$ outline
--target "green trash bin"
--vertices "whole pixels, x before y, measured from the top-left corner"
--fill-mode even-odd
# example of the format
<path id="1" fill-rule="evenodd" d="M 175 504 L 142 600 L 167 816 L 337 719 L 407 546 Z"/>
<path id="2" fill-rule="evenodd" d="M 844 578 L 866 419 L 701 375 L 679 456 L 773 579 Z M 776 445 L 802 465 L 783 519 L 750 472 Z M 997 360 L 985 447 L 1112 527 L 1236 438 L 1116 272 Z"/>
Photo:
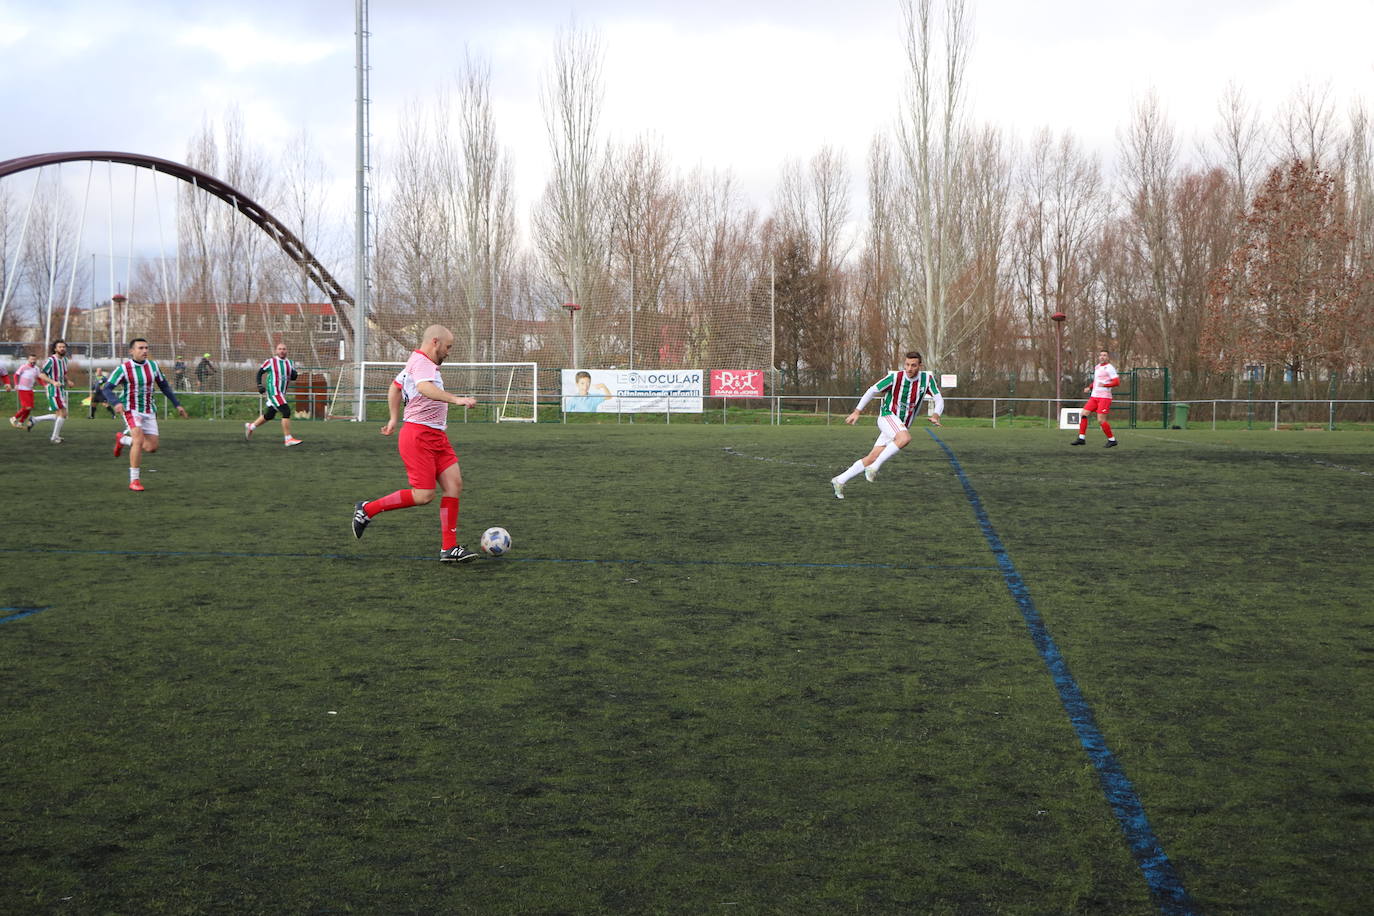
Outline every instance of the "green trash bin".
<path id="1" fill-rule="evenodd" d="M 1173 429 L 1186 429 L 1190 405 L 1183 403 L 1174 405 L 1173 424 Z"/>

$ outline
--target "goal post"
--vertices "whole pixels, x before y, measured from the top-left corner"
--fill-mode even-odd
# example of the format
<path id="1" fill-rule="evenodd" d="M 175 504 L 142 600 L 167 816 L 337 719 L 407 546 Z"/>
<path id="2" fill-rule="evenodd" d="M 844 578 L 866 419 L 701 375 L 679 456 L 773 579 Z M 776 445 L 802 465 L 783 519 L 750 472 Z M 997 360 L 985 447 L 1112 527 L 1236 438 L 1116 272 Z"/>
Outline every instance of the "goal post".
<path id="1" fill-rule="evenodd" d="M 476 411 L 488 411 L 491 419 L 497 422 L 537 422 L 538 365 L 534 362 L 486 363 L 462 363 L 446 362 L 440 367 L 445 390 L 457 395 L 474 397 L 478 403 Z M 385 402 L 389 387 L 405 366 L 404 362 L 368 361 L 361 364 L 364 402 Z M 351 405 L 338 399 L 358 390 L 357 379 L 358 365 L 345 368 L 341 375 L 329 413 L 334 416 L 339 408 L 348 409 Z"/>

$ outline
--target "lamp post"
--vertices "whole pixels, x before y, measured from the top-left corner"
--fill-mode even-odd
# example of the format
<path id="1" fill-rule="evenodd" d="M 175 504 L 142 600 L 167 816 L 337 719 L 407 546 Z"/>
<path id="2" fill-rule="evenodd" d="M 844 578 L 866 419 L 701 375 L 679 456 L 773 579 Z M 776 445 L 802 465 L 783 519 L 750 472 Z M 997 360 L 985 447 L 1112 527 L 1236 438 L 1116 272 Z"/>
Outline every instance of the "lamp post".
<path id="1" fill-rule="evenodd" d="M 564 303 L 563 308 L 567 309 L 570 317 L 571 345 L 572 364 L 571 368 L 575 370 L 581 368 L 578 353 L 578 346 L 575 317 L 577 311 L 581 309 L 580 305 L 573 303 Z"/>
<path id="2" fill-rule="evenodd" d="M 119 323 L 121 335 L 126 328 L 127 316 L 125 309 L 127 297 L 117 292 L 111 299 L 110 322 L 110 358 L 116 358 L 118 354 L 116 347 L 116 319 L 117 313 L 121 319 Z"/>
<path id="3" fill-rule="evenodd" d="M 1061 400 L 1062 372 L 1062 347 L 1063 325 L 1067 317 L 1063 312 L 1056 311 L 1050 318 L 1055 322 L 1056 336 L 1056 414 L 1062 409 Z"/>

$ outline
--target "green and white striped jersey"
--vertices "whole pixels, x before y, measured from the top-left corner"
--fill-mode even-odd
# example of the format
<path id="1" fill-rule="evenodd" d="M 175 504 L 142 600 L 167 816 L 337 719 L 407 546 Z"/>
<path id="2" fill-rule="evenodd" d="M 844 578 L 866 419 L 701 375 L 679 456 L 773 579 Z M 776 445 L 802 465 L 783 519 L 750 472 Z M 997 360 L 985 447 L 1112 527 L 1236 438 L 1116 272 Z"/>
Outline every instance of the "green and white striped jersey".
<path id="1" fill-rule="evenodd" d="M 904 370 L 894 370 L 873 387 L 881 394 L 879 416 L 895 416 L 903 425 L 910 427 L 926 395 L 937 399 L 938 406 L 942 401 L 934 373 L 921 369 L 915 377 L 908 377 Z"/>
<path id="2" fill-rule="evenodd" d="M 51 354 L 41 366 L 42 373 L 52 379 L 58 389 L 65 390 L 67 386 L 67 378 L 69 361 L 67 357 Z"/>
<path id="3" fill-rule="evenodd" d="M 292 379 L 296 374 L 295 365 L 288 359 L 273 356 L 267 359 L 262 363 L 258 371 L 259 384 L 266 389 L 266 396 L 271 403 L 280 405 L 286 402 L 287 390 Z"/>
<path id="4" fill-rule="evenodd" d="M 112 390 L 123 384 L 126 390 L 121 398 L 128 409 L 143 413 L 155 413 L 153 398 L 159 382 L 165 385 L 166 381 L 154 360 L 150 359 L 140 362 L 130 359 L 123 359 L 106 382 Z"/>

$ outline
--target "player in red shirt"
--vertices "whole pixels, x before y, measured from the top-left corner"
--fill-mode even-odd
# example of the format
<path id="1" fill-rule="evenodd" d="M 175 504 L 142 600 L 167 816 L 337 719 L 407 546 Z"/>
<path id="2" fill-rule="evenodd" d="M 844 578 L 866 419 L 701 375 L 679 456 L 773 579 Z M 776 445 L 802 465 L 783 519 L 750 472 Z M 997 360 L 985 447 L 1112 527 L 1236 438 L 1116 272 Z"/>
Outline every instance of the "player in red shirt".
<path id="1" fill-rule="evenodd" d="M 1082 391 L 1091 395 L 1083 407 L 1080 420 L 1078 437 L 1070 445 L 1079 446 L 1085 445 L 1085 436 L 1090 414 L 1098 413 L 1100 427 L 1107 437 L 1106 448 L 1116 447 L 1118 443 L 1107 420 L 1112 398 L 1112 389 L 1120 385 L 1120 378 L 1116 369 L 1110 362 L 1110 354 L 1106 349 L 1098 353 L 1098 363 L 1094 370 L 1093 384 Z"/>
<path id="2" fill-rule="evenodd" d="M 463 485 L 458 459 L 446 434 L 448 405 L 475 407 L 475 398 L 456 396 L 445 391 L 439 369 L 450 351 L 454 340 L 452 332 L 441 325 L 432 325 L 425 330 L 420 348 L 413 352 L 405 368 L 396 378 L 388 393 L 389 420 L 380 432 L 388 436 L 395 427 L 403 403 L 404 419 L 398 438 L 398 448 L 407 472 L 410 487 L 371 501 L 360 501 L 353 506 L 352 529 L 355 538 L 360 538 L 375 516 L 382 512 L 430 503 L 440 488 L 443 494 L 440 503 L 441 541 L 440 561 L 448 563 L 469 562 L 479 555 L 457 544 L 459 500 Z"/>
<path id="3" fill-rule="evenodd" d="M 32 429 L 35 421 L 30 416 L 34 406 L 34 388 L 37 383 L 53 384 L 53 380 L 43 373 L 37 365 L 37 356 L 29 355 L 24 363 L 15 370 L 13 376 L 13 384 L 19 400 L 19 409 L 10 419 L 10 425 L 16 428 Z"/>

